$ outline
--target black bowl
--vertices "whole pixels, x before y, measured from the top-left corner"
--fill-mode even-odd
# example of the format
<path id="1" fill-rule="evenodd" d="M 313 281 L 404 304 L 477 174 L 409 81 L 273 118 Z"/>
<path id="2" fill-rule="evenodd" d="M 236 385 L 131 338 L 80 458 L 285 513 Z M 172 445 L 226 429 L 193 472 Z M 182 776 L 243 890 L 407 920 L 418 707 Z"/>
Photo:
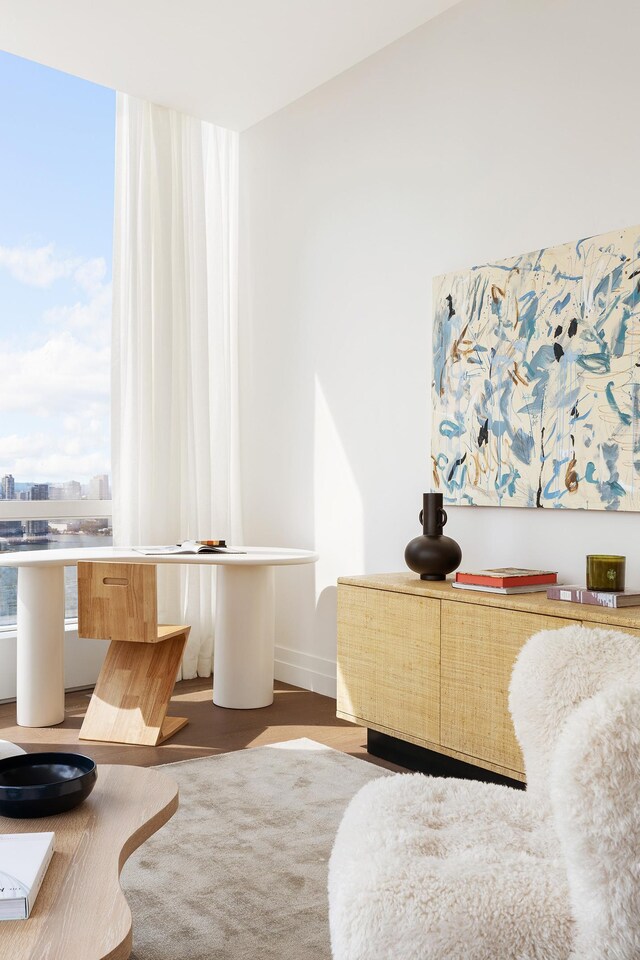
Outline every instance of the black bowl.
<path id="1" fill-rule="evenodd" d="M 80 804 L 90 795 L 97 778 L 96 763 L 89 757 L 71 753 L 42 752 L 14 756 L 0 760 L 0 815 L 13 818 L 32 818 L 48 816 L 68 811 Z"/>

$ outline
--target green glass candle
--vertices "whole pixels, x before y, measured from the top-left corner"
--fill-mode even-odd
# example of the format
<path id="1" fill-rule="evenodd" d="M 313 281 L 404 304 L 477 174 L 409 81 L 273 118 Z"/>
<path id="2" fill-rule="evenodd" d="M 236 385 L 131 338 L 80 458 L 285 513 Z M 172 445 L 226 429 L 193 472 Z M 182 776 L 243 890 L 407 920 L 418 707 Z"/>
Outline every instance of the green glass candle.
<path id="1" fill-rule="evenodd" d="M 624 591 L 625 583 L 625 557 L 612 555 L 587 555 L 586 560 L 586 581 L 587 589 L 596 591 L 619 592 Z"/>

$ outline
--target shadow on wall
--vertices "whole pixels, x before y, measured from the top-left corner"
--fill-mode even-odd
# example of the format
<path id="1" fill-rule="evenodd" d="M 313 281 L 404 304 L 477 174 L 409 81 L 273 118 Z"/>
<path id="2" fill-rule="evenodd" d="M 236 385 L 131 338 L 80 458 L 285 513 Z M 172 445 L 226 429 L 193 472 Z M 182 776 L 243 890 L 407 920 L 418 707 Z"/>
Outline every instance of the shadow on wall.
<path id="1" fill-rule="evenodd" d="M 314 565 L 281 568 L 277 571 L 276 618 L 275 676 L 279 679 L 328 696 L 335 696 L 336 658 L 336 586 L 331 584 L 318 592 L 319 587 Z"/>
<path id="2" fill-rule="evenodd" d="M 337 631 L 337 586 L 329 586 L 321 591 L 317 601 L 316 608 L 315 622 L 316 642 L 313 646 L 322 647 L 322 637 L 335 636 Z"/>

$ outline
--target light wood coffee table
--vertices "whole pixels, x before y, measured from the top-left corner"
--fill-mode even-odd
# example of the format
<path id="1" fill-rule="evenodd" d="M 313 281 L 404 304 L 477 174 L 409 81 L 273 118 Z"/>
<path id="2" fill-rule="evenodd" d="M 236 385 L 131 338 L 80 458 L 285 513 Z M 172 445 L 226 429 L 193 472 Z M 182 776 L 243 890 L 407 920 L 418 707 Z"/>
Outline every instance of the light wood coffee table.
<path id="1" fill-rule="evenodd" d="M 0 922 L 0 957 L 12 960 L 127 960 L 131 953 L 132 933 L 131 912 L 120 886 L 119 875 L 123 865 L 134 850 L 169 820 L 178 807 L 178 786 L 170 777 L 156 770 L 130 766 L 99 765 L 97 782 L 90 797 L 75 810 L 50 818 L 20 820 L 0 817 L 0 833 L 55 831 L 55 852 L 29 920 Z"/>

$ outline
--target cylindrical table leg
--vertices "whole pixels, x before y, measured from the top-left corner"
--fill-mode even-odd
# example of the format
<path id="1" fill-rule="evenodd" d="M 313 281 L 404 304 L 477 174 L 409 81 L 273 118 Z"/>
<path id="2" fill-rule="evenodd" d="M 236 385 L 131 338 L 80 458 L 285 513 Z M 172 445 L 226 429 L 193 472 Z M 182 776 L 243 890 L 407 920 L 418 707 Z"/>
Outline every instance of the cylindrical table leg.
<path id="1" fill-rule="evenodd" d="M 54 725 L 63 722 L 64 716 L 64 566 L 19 566 L 17 594 L 17 723 L 22 726 L 37 727 Z"/>
<path id="2" fill-rule="evenodd" d="M 269 706 L 273 701 L 274 642 L 274 572 L 271 566 L 219 565 L 217 569 L 217 595 L 214 664 L 213 703 L 222 707 L 248 709 Z"/>

